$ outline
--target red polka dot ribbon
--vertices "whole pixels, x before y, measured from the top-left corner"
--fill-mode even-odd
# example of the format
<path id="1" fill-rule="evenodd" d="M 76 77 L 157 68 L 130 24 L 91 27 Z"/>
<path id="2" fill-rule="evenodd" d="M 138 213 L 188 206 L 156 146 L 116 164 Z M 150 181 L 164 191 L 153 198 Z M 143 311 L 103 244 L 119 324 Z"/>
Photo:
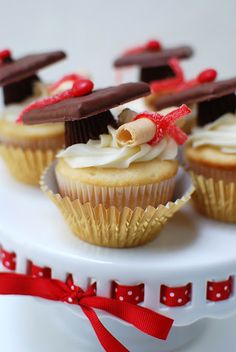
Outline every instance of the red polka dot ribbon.
<path id="1" fill-rule="evenodd" d="M 138 304 L 144 301 L 144 284 L 141 284 L 133 286 L 122 285 L 115 282 L 113 282 L 112 289 L 112 298 L 122 301 L 127 302 L 134 304 Z"/>
<path id="2" fill-rule="evenodd" d="M 28 271 L 27 269 L 28 274 L 35 278 L 38 277 L 40 277 L 51 278 L 51 269 L 47 267 L 41 267 L 34 264 L 33 262 L 29 261 L 28 266 Z"/>
<path id="3" fill-rule="evenodd" d="M 191 301 L 191 294 L 192 286 L 190 282 L 189 284 L 179 287 L 170 287 L 163 285 L 161 287 L 161 297 L 160 299 L 161 303 L 167 306 L 172 307 L 177 307 L 186 305 L 187 303 Z"/>
<path id="4" fill-rule="evenodd" d="M 128 349 L 119 342 L 103 325 L 99 319 L 94 309 L 102 310 L 127 322 L 148 335 L 161 339 L 166 340 L 173 323 L 172 319 L 143 307 L 127 302 L 109 298 L 96 296 L 95 291 L 95 286 L 92 285 L 85 291 L 74 284 L 71 275 L 65 283 L 59 280 L 40 277 L 35 278 L 28 275 L 12 273 L 0 273 L 0 294 L 5 295 L 26 295 L 43 298 L 48 300 L 65 302 L 72 304 L 79 305 L 89 320 L 102 346 L 106 352 L 128 352 Z"/>
<path id="5" fill-rule="evenodd" d="M 220 301 L 227 300 L 230 296 L 232 292 L 232 277 L 229 277 L 227 280 L 218 282 L 212 281 L 208 281 L 207 286 L 207 299 L 210 301 Z"/>
<path id="6" fill-rule="evenodd" d="M 0 252 L 1 260 L 2 265 L 9 270 L 14 271 L 16 270 L 16 254 L 13 252 L 6 251 L 5 249 L 1 248 Z"/>

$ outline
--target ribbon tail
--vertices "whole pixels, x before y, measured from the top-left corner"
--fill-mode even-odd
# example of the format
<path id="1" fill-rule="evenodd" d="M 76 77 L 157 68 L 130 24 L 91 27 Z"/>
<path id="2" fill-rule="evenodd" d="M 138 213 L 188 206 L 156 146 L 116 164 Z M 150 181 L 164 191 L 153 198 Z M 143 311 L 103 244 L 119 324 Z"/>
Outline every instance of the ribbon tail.
<path id="1" fill-rule="evenodd" d="M 149 335 L 163 340 L 167 339 L 169 332 L 173 324 L 173 319 L 150 310 L 150 309 L 132 304 L 108 298 L 102 297 L 93 296 L 91 297 L 86 297 L 82 299 L 81 304 L 91 307 L 103 310 L 131 324 L 143 332 Z"/>
<path id="2" fill-rule="evenodd" d="M 88 307 L 84 306 L 81 305 L 82 310 L 89 320 L 101 344 L 106 352 L 129 352 L 129 350 L 124 347 L 104 326 L 99 319 L 97 315 L 93 309 Z"/>

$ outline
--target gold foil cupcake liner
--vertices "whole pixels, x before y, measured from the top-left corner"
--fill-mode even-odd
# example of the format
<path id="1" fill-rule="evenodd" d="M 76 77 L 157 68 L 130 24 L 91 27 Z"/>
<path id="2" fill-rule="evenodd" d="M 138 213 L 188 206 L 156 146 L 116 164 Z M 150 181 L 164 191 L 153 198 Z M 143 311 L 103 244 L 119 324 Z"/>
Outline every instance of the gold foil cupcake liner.
<path id="1" fill-rule="evenodd" d="M 125 248 L 139 246 L 144 244 L 154 239 L 159 233 L 162 228 L 175 213 L 184 205 L 188 202 L 194 189 L 191 184 L 190 179 L 187 175 L 178 178 L 178 187 L 176 187 L 178 194 L 175 195 L 175 200 L 164 205 L 160 205 L 156 208 L 149 206 L 144 209 L 137 207 L 133 210 L 131 208 L 125 207 L 120 210 L 114 206 L 107 208 L 101 204 L 94 207 L 89 203 L 82 204 L 79 200 L 72 200 L 68 197 L 62 197 L 58 192 L 58 187 L 55 175 L 55 162 L 50 165 L 41 178 L 41 188 L 56 205 L 60 210 L 69 226 L 76 236 L 89 243 L 101 246 L 119 248 Z"/>
<path id="2" fill-rule="evenodd" d="M 44 150 L 58 150 L 63 147 L 64 143 L 64 135 L 62 132 L 60 135 L 46 138 L 35 138 L 29 139 L 31 138 L 25 137 L 25 139 L 21 139 L 21 140 L 14 138 L 9 138 L 4 136 L 4 134 L 0 134 L 0 143 L 6 146 L 10 147 L 26 149 L 35 150 L 39 150 L 37 149 Z"/>
<path id="3" fill-rule="evenodd" d="M 67 196 L 72 200 L 79 199 L 82 204 L 89 202 L 94 207 L 99 204 L 103 204 L 103 206 L 107 208 L 114 204 L 117 208 L 121 209 L 126 206 L 134 210 L 138 206 L 145 209 L 148 205 L 154 207 L 160 204 L 165 204 L 172 199 L 176 181 L 176 176 L 155 184 L 150 184 L 146 185 L 117 187 L 101 186 L 97 186 L 69 180 L 57 172 L 56 177 L 60 193 L 63 197 Z"/>
<path id="4" fill-rule="evenodd" d="M 14 178 L 23 183 L 34 185 L 39 185 L 40 176 L 45 168 L 54 160 L 56 152 L 53 150 L 47 149 L 49 150 L 37 150 L 25 149 L 18 147 L 7 146 L 3 144 L 0 147 L 0 154 L 3 158 L 10 172 Z"/>
<path id="5" fill-rule="evenodd" d="M 225 183 L 234 182 L 236 181 L 236 170 L 230 170 L 219 168 L 202 165 L 195 162 L 187 161 L 187 168 L 196 174 L 201 175 L 208 179 L 212 177 L 215 181 L 218 180 L 223 180 Z"/>
<path id="6" fill-rule="evenodd" d="M 202 214 L 210 218 L 221 221 L 228 222 L 236 222 L 236 182 L 227 182 L 221 178 L 221 180 L 212 178 L 208 178 L 202 175 L 191 172 L 191 174 L 196 191 L 192 197 L 193 204 L 197 211 Z"/>

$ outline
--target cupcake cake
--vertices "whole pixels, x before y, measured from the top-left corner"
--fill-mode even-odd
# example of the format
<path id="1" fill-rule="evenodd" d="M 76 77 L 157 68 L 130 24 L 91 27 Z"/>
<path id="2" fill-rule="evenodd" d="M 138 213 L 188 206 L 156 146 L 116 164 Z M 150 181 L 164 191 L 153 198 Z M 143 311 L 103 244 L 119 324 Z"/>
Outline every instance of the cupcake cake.
<path id="1" fill-rule="evenodd" d="M 103 246 L 124 248 L 141 245 L 154 238 L 166 222 L 190 197 L 189 192 L 183 194 L 172 202 L 178 168 L 178 163 L 175 159 L 178 143 L 183 143 L 187 136 L 175 125 L 175 121 L 190 111 L 186 106 L 176 109 L 167 115 L 144 113 L 135 115 L 132 121 L 117 128 L 117 123 L 110 110 L 121 104 L 144 96 L 149 94 L 149 86 L 144 82 L 139 83 L 129 83 L 103 89 L 87 91 L 82 90 L 80 96 L 66 99 L 60 102 L 27 112 L 23 116 L 23 121 L 27 124 L 64 121 L 67 126 L 66 141 L 67 148 L 57 153 L 58 161 L 50 166 L 42 178 L 42 188 L 60 209 L 73 232 L 82 239 L 90 243 Z M 93 126 L 95 120 L 100 126 L 100 131 L 96 131 Z"/>
<path id="2" fill-rule="evenodd" d="M 236 85 L 236 78 L 208 84 L 206 89 L 199 90 L 197 95 L 193 92 L 195 98 L 200 106 L 199 111 L 199 126 L 194 128 L 185 149 L 185 157 L 187 166 L 191 173 L 196 189 L 193 199 L 196 209 L 201 213 L 213 219 L 230 222 L 236 222 L 236 146 L 235 142 L 236 130 L 236 99 L 235 95 Z"/>
<path id="3" fill-rule="evenodd" d="M 65 54 L 60 51 L 31 55 L 26 56 L 16 60 L 13 59 L 9 50 L 0 51 L 0 84 L 3 88 L 3 95 L 5 107 L 0 115 L 0 153 L 13 176 L 18 180 L 28 184 L 37 185 L 42 171 L 53 159 L 56 153 L 64 144 L 64 128 L 63 124 L 49 124 L 37 126 L 25 126 L 20 123 L 16 123 L 17 118 L 25 107 L 33 101 L 47 97 L 51 94 L 49 86 L 40 81 L 36 73 L 39 69 L 43 68 L 64 58 Z"/>
<path id="4" fill-rule="evenodd" d="M 120 71 L 121 68 L 125 68 L 133 65 L 140 67 L 140 74 L 139 79 L 149 84 L 151 89 L 151 94 L 145 98 L 146 107 L 153 111 L 157 111 L 155 104 L 161 96 L 168 94 L 176 90 L 176 87 L 180 84 L 184 82 L 184 73 L 180 65 L 179 60 L 189 58 L 193 53 L 191 48 L 187 46 L 183 46 L 172 48 L 164 48 L 160 42 L 155 40 L 152 40 L 143 45 L 135 48 L 132 48 L 125 51 L 122 56 L 115 60 L 114 67 Z"/>

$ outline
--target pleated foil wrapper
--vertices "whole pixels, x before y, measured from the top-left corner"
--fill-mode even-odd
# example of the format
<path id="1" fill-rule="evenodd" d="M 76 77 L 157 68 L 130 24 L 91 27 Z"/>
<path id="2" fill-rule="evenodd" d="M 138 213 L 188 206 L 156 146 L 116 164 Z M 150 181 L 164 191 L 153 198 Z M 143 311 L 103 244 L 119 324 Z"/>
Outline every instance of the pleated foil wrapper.
<path id="1" fill-rule="evenodd" d="M 55 162 L 50 165 L 41 178 L 41 188 L 60 210 L 65 220 L 75 235 L 82 240 L 95 245 L 107 247 L 120 248 L 128 248 L 142 245 L 154 239 L 159 233 L 162 228 L 175 213 L 184 205 L 188 202 L 194 189 L 188 176 L 179 175 L 176 188 L 177 192 L 174 196 L 174 200 L 162 205 L 162 204 L 157 207 L 147 206 L 146 208 L 136 207 L 134 210 L 126 206 L 120 209 L 115 206 L 106 207 L 102 204 L 94 206 L 89 202 L 83 204 L 77 199 L 73 200 L 68 197 L 64 197 L 60 195 L 55 175 Z"/>
<path id="2" fill-rule="evenodd" d="M 51 149 L 45 150 L 35 149 L 26 149 L 18 147 L 8 146 L 0 143 L 0 155 L 5 162 L 10 172 L 15 179 L 23 183 L 33 185 L 39 186 L 40 177 L 45 168 L 54 160 L 56 155 L 57 151 Z"/>
<path id="3" fill-rule="evenodd" d="M 148 206 L 155 206 L 166 203 L 172 199 L 176 182 L 176 177 L 173 177 L 167 180 L 154 184 L 150 184 L 137 186 L 112 187 L 106 186 L 97 186 L 69 180 L 69 179 L 58 173 L 56 173 L 56 177 L 60 194 L 64 197 L 67 196 L 72 200 L 79 199 L 82 204 L 89 202 L 94 207 L 102 203 L 106 208 L 114 204 L 119 210 L 126 206 L 132 209 L 138 206 L 145 209 Z"/>
<path id="4" fill-rule="evenodd" d="M 192 202 L 196 210 L 203 215 L 213 219 L 225 222 L 236 222 L 236 182 L 232 182 L 231 178 L 233 173 L 225 171 L 216 170 L 214 178 L 191 171 L 192 180 L 194 185 L 196 189 L 192 197 Z M 211 175 L 215 173 L 211 170 Z M 220 176 L 225 176 L 225 178 L 221 178 Z"/>

